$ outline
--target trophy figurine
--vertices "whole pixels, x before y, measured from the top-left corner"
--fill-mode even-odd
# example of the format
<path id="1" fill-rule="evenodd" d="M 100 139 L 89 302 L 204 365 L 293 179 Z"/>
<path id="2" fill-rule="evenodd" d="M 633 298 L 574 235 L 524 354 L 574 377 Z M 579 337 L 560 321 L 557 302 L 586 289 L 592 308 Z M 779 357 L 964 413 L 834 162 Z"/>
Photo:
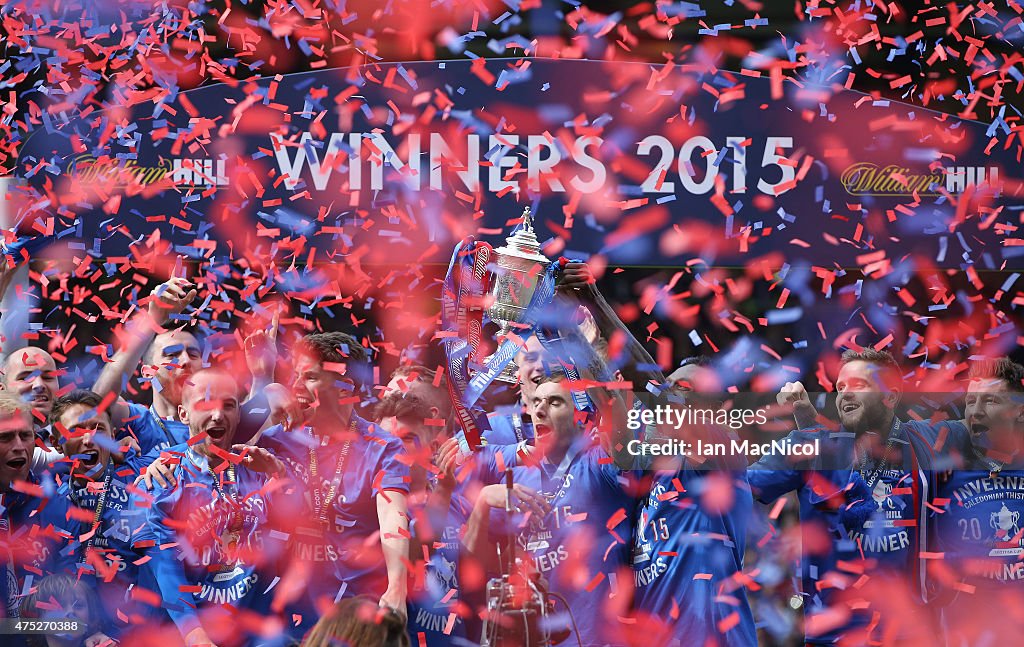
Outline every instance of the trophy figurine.
<path id="1" fill-rule="evenodd" d="M 540 253 L 540 245 L 533 228 L 530 207 L 525 207 L 522 217 L 522 226 L 507 237 L 504 246 L 495 250 L 497 261 L 491 292 L 493 302 L 487 311 L 489 318 L 500 326 L 499 335 L 505 335 L 513 329 L 512 324 L 522 322 L 539 280 L 551 262 L 547 257 Z M 496 379 L 508 383 L 515 383 L 517 368 L 514 361 L 508 363 Z"/>

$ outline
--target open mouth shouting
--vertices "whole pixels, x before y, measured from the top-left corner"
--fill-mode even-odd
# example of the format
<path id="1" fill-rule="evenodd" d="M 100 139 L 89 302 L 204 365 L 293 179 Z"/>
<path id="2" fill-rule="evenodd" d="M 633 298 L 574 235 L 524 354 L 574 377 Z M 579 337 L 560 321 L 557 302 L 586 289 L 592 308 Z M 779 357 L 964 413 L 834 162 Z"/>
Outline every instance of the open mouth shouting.
<path id="1" fill-rule="evenodd" d="M 211 441 L 217 444 L 221 444 L 225 439 L 228 434 L 228 428 L 224 425 L 211 425 L 205 429 L 206 432 Z"/>
<path id="2" fill-rule="evenodd" d="M 82 465 L 86 467 L 93 467 L 100 461 L 100 452 L 94 449 L 81 452 L 77 457 Z"/>
<path id="3" fill-rule="evenodd" d="M 25 456 L 17 456 L 19 457 L 14 457 L 7 460 L 6 464 L 8 468 L 14 471 L 20 471 L 26 468 L 28 464 L 28 458 Z"/>

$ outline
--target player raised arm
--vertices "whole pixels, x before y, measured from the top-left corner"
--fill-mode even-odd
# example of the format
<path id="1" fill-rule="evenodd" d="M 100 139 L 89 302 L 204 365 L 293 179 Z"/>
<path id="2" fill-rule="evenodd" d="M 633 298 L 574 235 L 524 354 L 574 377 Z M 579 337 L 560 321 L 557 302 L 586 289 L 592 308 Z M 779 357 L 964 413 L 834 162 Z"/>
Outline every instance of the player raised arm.
<path id="1" fill-rule="evenodd" d="M 581 262 L 569 262 L 564 266 L 558 287 L 559 292 L 564 295 L 576 299 L 591 313 L 595 325 L 603 338 L 610 343 L 617 339 L 623 340 L 622 351 L 625 361 L 616 361 L 617 367 L 625 380 L 632 382 L 634 390 L 643 390 L 650 380 L 661 384 L 665 383 L 665 377 L 654 359 L 636 338 L 597 288 L 595 279 L 588 265 Z"/>
<path id="2" fill-rule="evenodd" d="M 156 336 L 162 331 L 172 315 L 181 313 L 195 297 L 197 293 L 191 282 L 184 278 L 174 277 L 154 288 L 150 296 L 147 308 L 133 317 L 124 328 L 128 338 L 125 344 L 105 366 L 91 389 L 103 398 L 112 392 L 119 393 L 124 389 L 129 378 L 136 370 L 143 355 Z M 121 428 L 129 415 L 127 405 L 124 401 L 119 399 L 111 408 L 111 418 L 115 429 Z"/>

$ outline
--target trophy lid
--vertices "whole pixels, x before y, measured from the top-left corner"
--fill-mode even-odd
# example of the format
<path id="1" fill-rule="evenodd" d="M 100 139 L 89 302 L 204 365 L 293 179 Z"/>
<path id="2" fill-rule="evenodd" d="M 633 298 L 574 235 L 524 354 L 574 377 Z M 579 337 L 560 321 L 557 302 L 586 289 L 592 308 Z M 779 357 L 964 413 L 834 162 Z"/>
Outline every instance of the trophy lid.
<path id="1" fill-rule="evenodd" d="M 519 258 L 547 265 L 552 261 L 540 252 L 540 245 L 533 228 L 530 207 L 525 207 L 522 217 L 524 226 L 517 228 L 514 233 L 506 238 L 505 245 L 495 250 L 498 255 Z"/>

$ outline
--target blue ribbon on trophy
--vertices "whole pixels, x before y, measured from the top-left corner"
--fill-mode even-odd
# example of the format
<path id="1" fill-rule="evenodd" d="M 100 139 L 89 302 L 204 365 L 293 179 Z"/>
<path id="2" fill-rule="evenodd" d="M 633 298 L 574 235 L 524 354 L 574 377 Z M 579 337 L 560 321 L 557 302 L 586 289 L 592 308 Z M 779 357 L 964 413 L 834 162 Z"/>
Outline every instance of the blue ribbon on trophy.
<path id="1" fill-rule="evenodd" d="M 478 349 L 482 334 L 482 300 L 486 283 L 486 267 L 490 260 L 492 250 L 488 244 L 468 238 L 456 245 L 442 288 L 442 326 L 446 335 L 443 340 L 447 363 L 449 396 L 461 427 L 466 445 L 462 449 L 468 451 L 479 446 L 484 432 L 488 427 L 485 415 L 478 409 L 474 409 L 464 404 L 464 395 L 469 379 L 469 362 Z"/>
<path id="2" fill-rule="evenodd" d="M 570 385 L 578 384 L 581 378 L 578 366 L 595 366 L 594 351 L 582 336 L 577 331 L 566 331 L 558 327 L 550 328 L 539 324 L 534 331 L 542 345 L 560 360 L 560 367 L 565 371 L 567 379 Z M 589 397 L 584 390 L 573 387 L 570 391 L 576 410 L 593 413 L 595 409 Z M 607 381 L 598 376 L 594 377 L 600 381 Z"/>

